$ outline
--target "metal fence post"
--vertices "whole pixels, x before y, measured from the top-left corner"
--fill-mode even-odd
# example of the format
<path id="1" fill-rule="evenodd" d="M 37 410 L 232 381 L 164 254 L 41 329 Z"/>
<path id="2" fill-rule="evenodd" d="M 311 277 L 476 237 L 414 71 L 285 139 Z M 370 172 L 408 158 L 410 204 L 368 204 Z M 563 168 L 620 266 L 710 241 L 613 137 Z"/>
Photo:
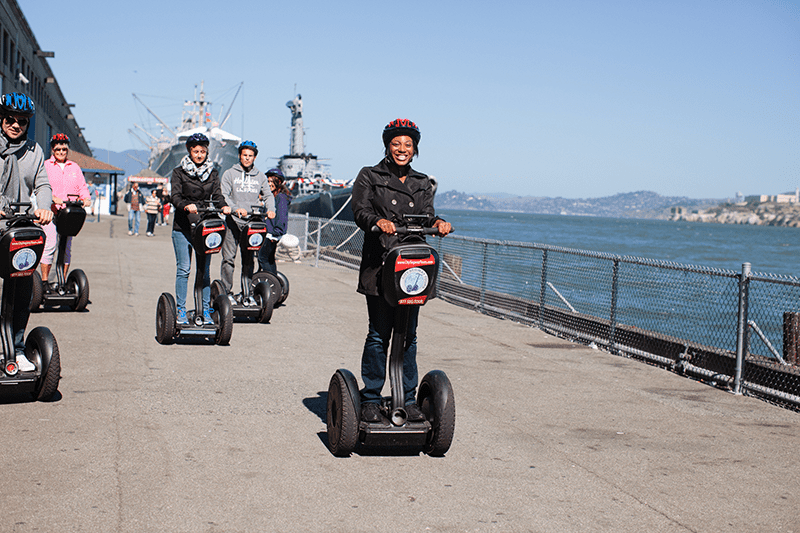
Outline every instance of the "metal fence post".
<path id="1" fill-rule="evenodd" d="M 443 238 L 439 237 L 436 241 L 436 249 L 440 259 L 439 269 L 436 276 L 436 282 L 435 287 L 436 295 L 440 290 L 440 281 L 441 275 L 443 271 L 443 267 L 444 257 L 442 253 L 442 242 Z"/>
<path id="2" fill-rule="evenodd" d="M 317 230 L 316 228 L 317 237 L 315 255 L 315 267 L 319 267 L 319 260 L 321 244 L 321 229 L 322 223 L 318 218 L 317 223 Z"/>
<path id="3" fill-rule="evenodd" d="M 303 251 L 307 251 L 308 249 L 309 226 L 309 215 L 307 212 L 305 215 L 304 224 L 303 247 L 302 246 Z"/>
<path id="4" fill-rule="evenodd" d="M 539 328 L 542 329 L 544 321 L 544 310 L 546 295 L 547 271 L 547 264 L 548 250 L 544 249 L 542 253 L 541 282 L 539 305 L 539 311 L 538 315 L 539 321 Z"/>
<path id="5" fill-rule="evenodd" d="M 734 394 L 741 395 L 741 382 L 745 357 L 749 350 L 748 341 L 749 337 L 748 332 L 749 279 L 751 270 L 751 263 L 742 263 L 742 272 L 739 284 L 739 306 L 738 313 L 736 353 L 736 363 L 734 381 Z"/>
<path id="6" fill-rule="evenodd" d="M 619 265 L 619 259 L 615 258 L 613 262 L 612 275 L 612 283 L 611 302 L 610 317 L 609 344 L 610 350 L 615 351 L 615 345 L 616 317 L 618 291 Z"/>
<path id="7" fill-rule="evenodd" d="M 488 243 L 483 243 L 483 249 L 482 268 L 481 279 L 480 302 L 480 309 L 483 311 L 485 303 L 486 279 L 488 264 Z"/>

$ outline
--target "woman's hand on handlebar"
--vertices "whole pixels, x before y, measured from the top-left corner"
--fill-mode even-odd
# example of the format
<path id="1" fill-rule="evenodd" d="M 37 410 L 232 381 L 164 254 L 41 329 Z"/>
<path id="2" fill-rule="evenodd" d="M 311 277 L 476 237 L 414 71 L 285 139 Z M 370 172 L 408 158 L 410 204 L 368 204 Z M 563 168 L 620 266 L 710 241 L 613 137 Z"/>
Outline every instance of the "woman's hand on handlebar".
<path id="1" fill-rule="evenodd" d="M 33 212 L 35 217 L 36 215 L 38 224 L 47 224 L 52 220 L 53 216 L 53 212 L 49 209 L 37 209 Z"/>
<path id="2" fill-rule="evenodd" d="M 198 212 L 197 206 L 194 204 L 189 204 L 184 208 L 188 213 L 195 214 Z"/>
<path id="3" fill-rule="evenodd" d="M 61 205 L 64 203 L 62 199 L 54 195 L 52 197 L 52 203 L 57 206 L 60 205 Z"/>
<path id="4" fill-rule="evenodd" d="M 222 209 L 223 214 L 227 215 L 231 213 L 231 208 L 228 206 L 224 206 Z M 246 215 L 246 211 L 245 210 L 241 210 L 245 212 L 245 216 Z"/>
<path id="5" fill-rule="evenodd" d="M 452 225 L 444 220 L 438 219 L 433 225 L 434 228 L 436 228 L 441 236 L 445 236 L 452 231 Z"/>
<path id="6" fill-rule="evenodd" d="M 90 207 L 92 203 L 91 198 L 83 198 L 83 206 L 86 207 Z"/>
<path id="7" fill-rule="evenodd" d="M 376 224 L 381 230 L 383 232 L 391 235 L 396 233 L 396 228 L 394 223 L 386 219 L 380 219 Z"/>

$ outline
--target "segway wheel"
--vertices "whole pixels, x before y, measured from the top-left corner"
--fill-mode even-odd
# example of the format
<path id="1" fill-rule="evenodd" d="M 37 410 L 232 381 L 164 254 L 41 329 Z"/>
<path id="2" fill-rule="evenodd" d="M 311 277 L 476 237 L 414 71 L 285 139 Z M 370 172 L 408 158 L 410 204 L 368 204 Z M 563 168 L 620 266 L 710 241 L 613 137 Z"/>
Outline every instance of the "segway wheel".
<path id="1" fill-rule="evenodd" d="M 44 288 L 42 279 L 40 274 L 37 269 L 32 275 L 32 293 L 30 307 L 30 311 L 37 311 L 43 302 L 44 292 Z"/>
<path id="2" fill-rule="evenodd" d="M 329 385 L 327 401 L 327 416 L 326 414 L 328 445 L 332 454 L 338 457 L 349 457 L 356 447 L 359 429 L 360 404 L 356 406 L 347 384 L 347 379 L 342 370 L 338 370 L 332 377 Z"/>
<path id="3" fill-rule="evenodd" d="M 81 269 L 77 269 L 70 272 L 67 278 L 67 287 L 69 287 L 70 291 L 74 291 L 77 296 L 76 300 L 72 307 L 74 311 L 83 311 L 86 307 L 89 301 L 89 283 L 86 274 Z"/>
<path id="4" fill-rule="evenodd" d="M 227 295 L 223 294 L 217 297 L 213 304 L 214 311 L 213 315 L 217 329 L 215 337 L 215 344 L 220 345 L 228 345 L 232 336 L 233 324 L 233 310 Z"/>
<path id="5" fill-rule="evenodd" d="M 258 318 L 258 322 L 263 324 L 268 323 L 271 319 L 273 311 L 273 307 L 271 303 L 271 289 L 268 283 L 264 282 L 260 282 L 255 286 L 254 293 L 254 298 L 260 307 L 260 312 Z"/>
<path id="6" fill-rule="evenodd" d="M 426 374 L 420 384 L 418 391 L 417 404 L 433 427 L 428 439 L 423 451 L 429 455 L 441 457 L 449 450 L 454 436 L 455 420 L 455 404 L 452 386 L 445 373 L 439 370 L 435 370 Z"/>
<path id="7" fill-rule="evenodd" d="M 217 297 L 220 295 L 227 294 L 221 281 L 222 280 L 214 280 L 211 285 L 210 290 L 210 298 L 212 302 L 216 301 Z"/>
<path id="8" fill-rule="evenodd" d="M 40 326 L 32 330 L 26 339 L 25 348 L 26 356 L 40 371 L 40 376 L 36 383 L 34 395 L 37 400 L 44 401 L 51 399 L 58 389 L 61 371 L 59 349 L 55 338 L 48 328 Z"/>
<path id="9" fill-rule="evenodd" d="M 279 305 L 284 303 L 288 297 L 290 287 L 288 278 L 282 272 L 278 271 L 277 276 L 280 282 L 282 291 L 280 298 L 278 300 Z"/>
<path id="10" fill-rule="evenodd" d="M 251 287 L 256 287 L 254 286 L 261 282 L 265 282 L 269 284 L 271 289 L 271 304 L 273 308 L 277 305 L 282 293 L 282 287 L 278 277 L 270 272 L 261 271 L 256 273 L 252 277 L 252 282 Z"/>
<path id="11" fill-rule="evenodd" d="M 174 298 L 171 293 L 162 293 L 158 300 L 156 318 L 156 339 L 159 344 L 171 344 L 174 339 L 176 331 L 176 318 L 177 314 L 176 305 Z"/>

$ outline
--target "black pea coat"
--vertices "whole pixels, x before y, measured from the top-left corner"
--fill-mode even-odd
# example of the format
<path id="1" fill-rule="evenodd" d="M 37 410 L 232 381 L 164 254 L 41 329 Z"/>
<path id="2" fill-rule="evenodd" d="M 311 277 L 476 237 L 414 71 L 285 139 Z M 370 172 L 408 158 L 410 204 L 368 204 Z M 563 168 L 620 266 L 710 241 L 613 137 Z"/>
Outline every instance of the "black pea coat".
<path id="1" fill-rule="evenodd" d="M 199 215 L 191 215 L 184 210 L 187 205 L 194 204 L 198 207 L 204 207 L 204 203 L 209 200 L 213 200 L 215 207 L 219 209 L 227 205 L 221 192 L 219 175 L 216 169 L 212 170 L 208 179 L 202 182 L 197 178 L 186 173 L 180 165 L 173 170 L 171 181 L 171 195 L 170 200 L 175 208 L 174 223 L 174 228 L 182 232 L 191 240 L 191 222 L 200 219 Z"/>
<path id="2" fill-rule="evenodd" d="M 403 214 L 429 215 L 428 225 L 432 225 L 439 218 L 435 216 L 433 201 L 434 197 L 433 187 L 427 175 L 417 172 L 410 168 L 405 182 L 401 182 L 398 176 L 392 173 L 386 160 L 384 159 L 374 167 L 364 167 L 359 173 L 354 183 L 352 197 L 352 208 L 356 224 L 365 232 L 357 291 L 363 294 L 376 296 L 380 294 L 380 285 L 379 274 L 383 260 L 390 249 L 398 243 L 398 237 L 382 233 L 372 233 L 371 229 L 381 219 L 386 219 L 398 225 L 404 225 Z"/>

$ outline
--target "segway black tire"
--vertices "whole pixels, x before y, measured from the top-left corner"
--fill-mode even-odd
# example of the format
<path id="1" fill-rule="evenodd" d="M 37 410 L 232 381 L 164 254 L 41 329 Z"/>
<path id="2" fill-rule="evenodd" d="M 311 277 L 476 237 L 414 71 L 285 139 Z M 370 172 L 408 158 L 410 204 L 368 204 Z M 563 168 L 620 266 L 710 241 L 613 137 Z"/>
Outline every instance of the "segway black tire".
<path id="1" fill-rule="evenodd" d="M 252 276 L 251 287 L 252 288 L 260 282 L 266 282 L 270 285 L 271 291 L 271 304 L 273 308 L 277 305 L 282 293 L 282 288 L 281 283 L 277 276 L 276 276 L 270 272 L 261 271 L 256 273 Z"/>
<path id="2" fill-rule="evenodd" d="M 29 306 L 30 311 L 34 311 L 38 310 L 43 302 L 44 294 L 44 288 L 42 278 L 38 271 L 34 271 L 32 275 L 32 291 L 30 307 Z"/>
<path id="3" fill-rule="evenodd" d="M 72 307 L 74 311 L 83 311 L 89 303 L 89 283 L 88 278 L 82 269 L 77 269 L 70 272 L 67 278 L 67 286 L 74 290 L 77 296 L 76 300 Z"/>
<path id="4" fill-rule="evenodd" d="M 280 305 L 284 303 L 288 297 L 290 288 L 289 281 L 287 277 L 282 272 L 278 271 L 277 276 L 280 282 L 282 291 L 277 303 Z"/>
<path id="5" fill-rule="evenodd" d="M 455 425 L 455 404 L 452 386 L 446 374 L 438 369 L 426 374 L 420 383 L 418 391 L 417 404 L 433 428 L 423 451 L 430 456 L 442 457 L 449 449 L 453 440 Z"/>
<path id="6" fill-rule="evenodd" d="M 177 313 L 176 304 L 173 296 L 169 293 L 162 293 L 158 300 L 156 318 L 156 339 L 158 343 L 163 345 L 170 344 L 174 341 L 176 330 L 176 319 Z"/>
<path id="7" fill-rule="evenodd" d="M 232 336 L 233 324 L 233 309 L 227 295 L 223 294 L 217 297 L 213 304 L 214 312 L 212 315 L 215 321 L 217 327 L 217 331 L 215 337 L 215 344 L 220 345 L 228 345 Z"/>
<path id="8" fill-rule="evenodd" d="M 342 370 L 338 370 L 332 377 L 329 385 L 327 401 L 327 412 L 326 416 L 328 445 L 332 455 L 339 457 L 349 457 L 357 445 L 359 429 L 360 405 L 355 405 L 347 384 L 347 379 Z"/>
<path id="9" fill-rule="evenodd" d="M 260 307 L 260 312 L 258 318 L 258 322 L 264 324 L 269 323 L 273 313 L 273 307 L 271 303 L 271 289 L 268 283 L 264 282 L 260 282 L 255 287 L 253 292 L 255 301 L 257 302 Z"/>
<path id="10" fill-rule="evenodd" d="M 26 356 L 40 371 L 40 376 L 35 385 L 34 396 L 38 401 L 49 401 L 57 391 L 60 379 L 60 356 L 58 347 L 55 337 L 48 328 L 40 326 L 32 330 L 26 339 L 25 348 Z"/>
<path id="11" fill-rule="evenodd" d="M 212 282 L 210 288 L 210 299 L 213 303 L 219 297 L 217 296 L 227 294 L 221 281 L 217 279 Z"/>

